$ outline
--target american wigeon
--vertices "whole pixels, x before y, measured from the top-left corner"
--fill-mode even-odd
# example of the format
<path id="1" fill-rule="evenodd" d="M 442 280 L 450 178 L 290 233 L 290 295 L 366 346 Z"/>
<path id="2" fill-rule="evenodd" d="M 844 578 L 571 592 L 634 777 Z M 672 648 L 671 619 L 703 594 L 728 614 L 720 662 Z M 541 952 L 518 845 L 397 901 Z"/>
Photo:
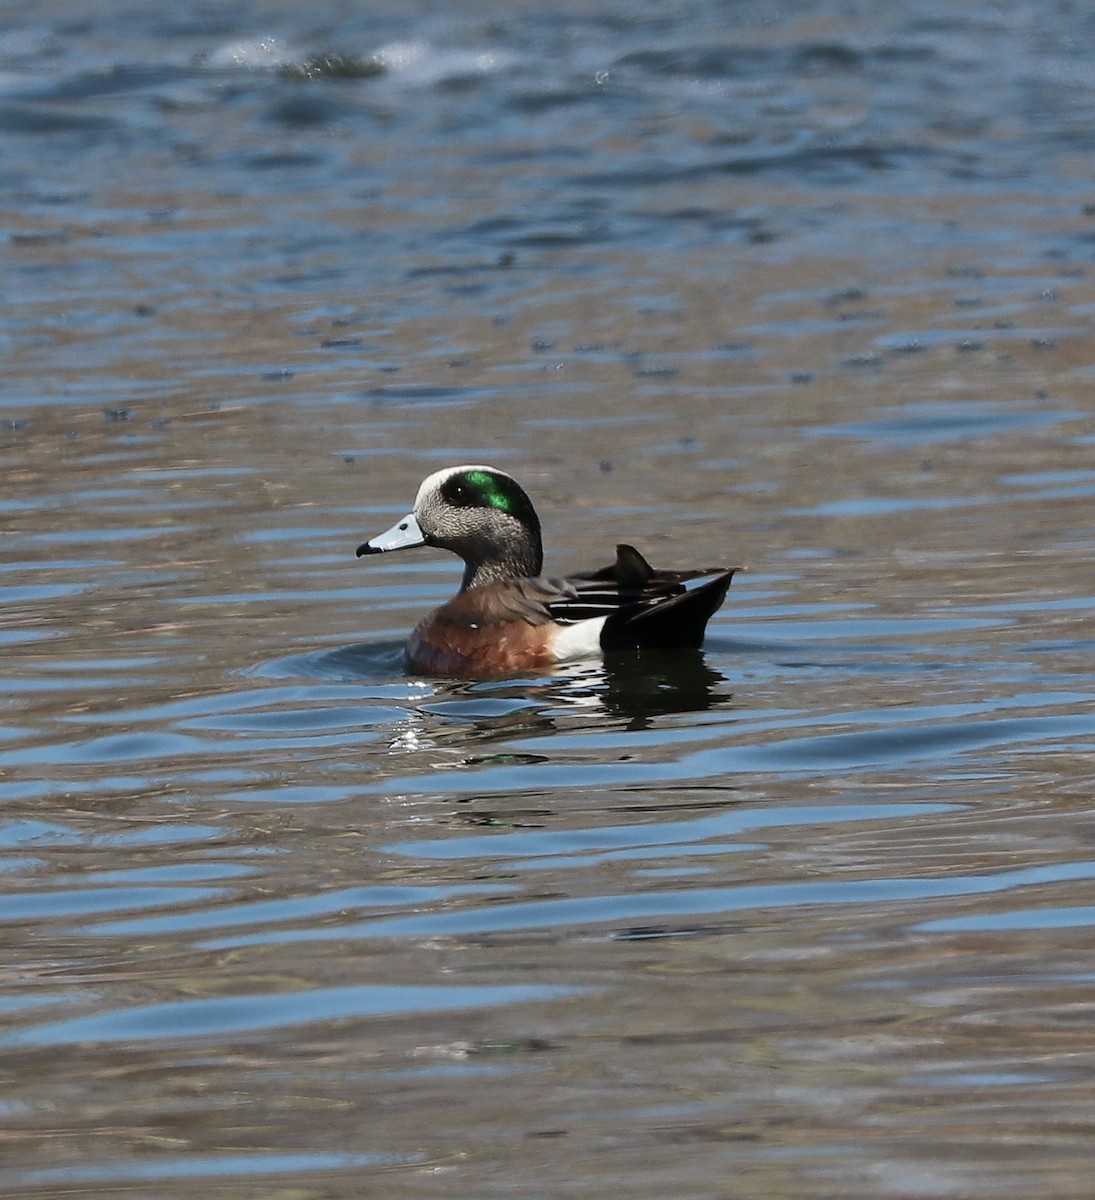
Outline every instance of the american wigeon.
<path id="1" fill-rule="evenodd" d="M 699 648 L 709 619 L 721 605 L 736 568 L 719 567 L 678 571 L 653 569 L 635 548 L 618 544 L 613 564 L 564 578 L 542 577 L 541 525 L 527 494 L 509 474 L 489 466 L 465 465 L 438 470 L 421 483 L 412 512 L 387 531 L 358 546 L 358 557 L 424 545 L 448 549 L 464 559 L 465 570 L 459 594 L 419 622 L 406 643 L 406 664 L 411 673 L 479 678 L 495 677 L 623 650 Z"/>

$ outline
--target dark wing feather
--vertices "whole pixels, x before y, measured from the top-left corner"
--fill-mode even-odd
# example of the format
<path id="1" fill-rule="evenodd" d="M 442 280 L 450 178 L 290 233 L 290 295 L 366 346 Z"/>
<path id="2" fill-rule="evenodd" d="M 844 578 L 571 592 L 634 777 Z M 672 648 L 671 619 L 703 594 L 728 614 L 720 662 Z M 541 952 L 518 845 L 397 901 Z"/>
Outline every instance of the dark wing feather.
<path id="1" fill-rule="evenodd" d="M 675 593 L 642 606 L 636 611 L 621 611 L 618 617 L 609 617 L 600 637 L 605 650 L 699 648 L 703 641 L 707 623 L 721 605 L 732 580 L 736 568 L 728 568 L 691 587 L 680 585 Z"/>
<path id="2" fill-rule="evenodd" d="M 554 622 L 569 624 L 596 618 L 606 618 L 600 640 L 606 649 L 669 648 L 701 645 L 707 622 L 721 604 L 736 568 L 705 568 L 679 571 L 655 569 L 631 546 L 620 544 L 614 564 L 565 578 L 545 577 L 513 579 L 468 589 L 444 606 L 437 614 L 449 628 L 480 631 L 517 622 L 537 628 Z"/>
<path id="3" fill-rule="evenodd" d="M 548 601 L 553 618 L 567 623 L 606 616 L 606 633 L 609 643 L 632 646 L 646 644 L 646 635 L 661 643 L 675 620 L 688 628 L 682 631 L 684 645 L 696 641 L 692 629 L 698 624 L 700 641 L 707 621 L 721 603 L 736 568 L 715 567 L 679 571 L 654 569 L 633 546 L 619 544 L 615 562 L 605 567 L 569 577 L 564 583 L 569 586 L 568 593 Z M 703 578 L 709 581 L 689 588 L 684 585 Z M 664 612 L 664 620 L 654 616 Z"/>
<path id="4" fill-rule="evenodd" d="M 555 619 L 552 610 L 553 603 L 565 603 L 575 592 L 565 580 L 537 577 L 511 579 L 477 586 L 461 592 L 438 610 L 448 621 L 473 628 L 496 626 L 518 621 L 533 627 L 549 624 Z"/>

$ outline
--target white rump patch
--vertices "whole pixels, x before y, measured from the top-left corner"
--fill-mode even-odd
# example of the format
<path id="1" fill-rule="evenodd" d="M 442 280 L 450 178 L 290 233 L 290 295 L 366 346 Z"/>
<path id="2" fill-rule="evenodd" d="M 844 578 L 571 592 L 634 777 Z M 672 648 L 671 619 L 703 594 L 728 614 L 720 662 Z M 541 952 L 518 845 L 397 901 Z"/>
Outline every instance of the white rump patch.
<path id="1" fill-rule="evenodd" d="M 600 641 L 600 635 L 607 618 L 603 616 L 579 621 L 573 624 L 561 626 L 553 644 L 553 651 L 555 659 L 560 662 L 603 657 L 603 651 Z"/>

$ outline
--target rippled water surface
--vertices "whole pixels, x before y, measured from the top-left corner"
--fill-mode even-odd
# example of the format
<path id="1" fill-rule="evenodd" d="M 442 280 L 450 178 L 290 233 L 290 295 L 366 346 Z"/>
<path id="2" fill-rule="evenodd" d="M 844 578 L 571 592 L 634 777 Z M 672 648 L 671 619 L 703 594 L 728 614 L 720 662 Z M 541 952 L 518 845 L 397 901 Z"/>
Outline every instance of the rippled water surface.
<path id="1" fill-rule="evenodd" d="M 702 4 L 417 6 L 405 4 L 71 5 L 47 1 L 0 16 L 0 201 L 3 213 L 0 422 L 0 892 L 0 1190 L 15 1197 L 402 1198 L 1089 1198 L 1095 1115 L 1095 770 L 1094 319 L 1095 20 L 1079 5 Z M 404 677 L 399 645 L 418 615 L 456 589 L 458 564 L 428 551 L 356 562 L 354 546 L 404 513 L 425 473 L 467 460 L 496 462 L 526 483 L 544 521 L 550 570 L 598 565 L 625 539 L 660 564 L 745 563 L 700 655 L 620 660 L 543 677 L 466 684 Z"/>

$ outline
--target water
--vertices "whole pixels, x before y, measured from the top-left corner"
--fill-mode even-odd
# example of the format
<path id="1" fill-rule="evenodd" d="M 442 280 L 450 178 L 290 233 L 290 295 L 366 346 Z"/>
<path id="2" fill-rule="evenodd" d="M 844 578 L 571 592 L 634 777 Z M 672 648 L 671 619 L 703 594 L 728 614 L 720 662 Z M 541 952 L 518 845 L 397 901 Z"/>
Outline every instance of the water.
<path id="1" fill-rule="evenodd" d="M 106 2 L 84 16 L 50 2 L 0 22 L 0 187 L 4 216 L 0 478 L 3 699 L 0 703 L 1 1190 L 10 1196 L 317 1197 L 1088 1197 L 1091 1177 L 1094 887 L 1090 810 L 1095 746 L 1091 294 L 1095 23 L 1074 6 L 774 5 L 488 6 L 472 13 L 402 5 L 130 6 Z M 550 570 L 598 565 L 625 539 L 662 565 L 744 562 L 701 655 L 614 663 L 537 678 L 461 684 L 403 677 L 399 644 L 416 617 L 455 589 L 460 567 L 428 552 L 355 562 L 353 548 L 406 510 L 425 473 L 464 460 L 496 462 L 525 482 L 544 520 Z"/>

